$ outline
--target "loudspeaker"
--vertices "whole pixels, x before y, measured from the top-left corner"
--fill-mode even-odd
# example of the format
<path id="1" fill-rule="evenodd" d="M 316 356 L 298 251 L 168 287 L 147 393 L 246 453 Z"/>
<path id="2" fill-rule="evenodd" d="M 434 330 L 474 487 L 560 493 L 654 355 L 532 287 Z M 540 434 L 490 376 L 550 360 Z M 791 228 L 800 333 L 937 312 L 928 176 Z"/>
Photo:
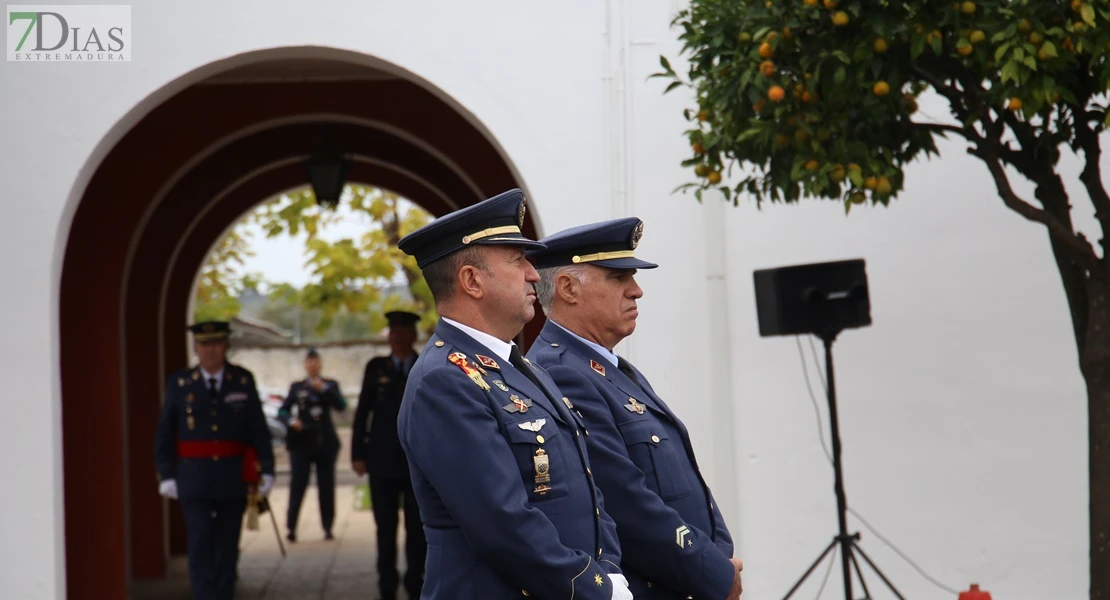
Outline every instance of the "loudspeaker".
<path id="1" fill-rule="evenodd" d="M 864 327 L 871 324 L 870 308 L 865 261 L 860 259 L 781 267 L 753 271 L 760 335 L 764 337 L 805 334 L 834 335 L 843 329 Z"/>

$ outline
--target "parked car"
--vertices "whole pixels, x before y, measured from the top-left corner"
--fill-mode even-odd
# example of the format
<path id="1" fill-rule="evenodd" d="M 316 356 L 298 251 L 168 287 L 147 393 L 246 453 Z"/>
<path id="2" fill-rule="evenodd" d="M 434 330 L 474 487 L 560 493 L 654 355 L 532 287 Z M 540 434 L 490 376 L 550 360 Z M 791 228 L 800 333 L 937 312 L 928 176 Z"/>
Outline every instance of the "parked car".
<path id="1" fill-rule="evenodd" d="M 278 419 L 278 412 L 285 399 L 285 392 L 277 388 L 259 387 L 259 393 L 261 398 L 263 410 L 274 445 L 284 444 L 287 431 L 286 425 Z"/>

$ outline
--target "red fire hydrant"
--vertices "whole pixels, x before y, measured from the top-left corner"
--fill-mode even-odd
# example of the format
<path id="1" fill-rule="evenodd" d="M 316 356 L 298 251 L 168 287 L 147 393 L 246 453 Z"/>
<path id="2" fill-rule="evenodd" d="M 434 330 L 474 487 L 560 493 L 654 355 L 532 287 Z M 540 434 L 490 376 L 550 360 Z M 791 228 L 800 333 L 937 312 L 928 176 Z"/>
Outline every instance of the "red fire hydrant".
<path id="1" fill-rule="evenodd" d="M 988 592 L 980 590 L 979 584 L 971 584 L 969 591 L 959 592 L 958 600 L 991 600 L 991 596 Z"/>

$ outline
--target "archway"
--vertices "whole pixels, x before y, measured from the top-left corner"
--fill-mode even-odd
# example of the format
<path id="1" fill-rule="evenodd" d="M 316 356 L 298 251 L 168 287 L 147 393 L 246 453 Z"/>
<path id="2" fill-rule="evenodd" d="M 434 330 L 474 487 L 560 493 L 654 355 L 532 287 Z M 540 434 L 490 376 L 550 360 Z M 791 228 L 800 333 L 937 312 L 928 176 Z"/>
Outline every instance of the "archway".
<path id="1" fill-rule="evenodd" d="M 153 434 L 167 373 L 185 364 L 186 311 L 193 279 L 207 252 L 226 227 L 261 199 L 305 182 L 303 161 L 323 138 L 351 159 L 349 179 L 392 189 L 439 215 L 509 188 L 525 186 L 490 135 L 468 113 L 424 81 L 367 57 L 316 48 L 302 51 L 311 58 L 289 57 L 289 49 L 229 59 L 224 69 L 210 65 L 172 85 L 178 90 L 145 114 L 109 148 L 84 189 L 70 229 L 62 272 L 60 315 L 67 580 L 69 598 L 126 598 L 130 580 L 164 577 L 168 551 L 183 551 L 183 536 L 158 493 L 152 460 Z M 524 225 L 529 236 L 538 234 L 533 212 Z M 532 324 L 525 340 L 534 339 L 538 324 Z"/>

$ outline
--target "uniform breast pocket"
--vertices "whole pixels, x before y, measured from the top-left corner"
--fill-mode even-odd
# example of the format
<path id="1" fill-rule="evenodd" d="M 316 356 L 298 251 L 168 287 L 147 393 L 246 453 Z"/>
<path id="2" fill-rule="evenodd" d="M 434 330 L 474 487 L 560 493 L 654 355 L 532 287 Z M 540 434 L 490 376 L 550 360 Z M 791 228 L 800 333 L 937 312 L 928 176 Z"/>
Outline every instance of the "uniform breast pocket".
<path id="1" fill-rule="evenodd" d="M 682 446 L 677 440 L 671 440 L 665 428 L 652 419 L 643 419 L 624 424 L 619 427 L 631 459 L 644 473 L 648 487 L 666 501 L 678 498 L 693 492 L 688 475 L 682 467 L 682 457 L 679 453 L 685 452 Z"/>
<path id="2" fill-rule="evenodd" d="M 525 486 L 529 491 L 529 499 L 534 502 L 542 502 L 566 496 L 569 488 L 567 479 L 570 475 L 567 468 L 566 458 L 569 452 L 574 452 L 573 448 L 568 447 L 567 437 L 561 433 L 549 416 L 543 425 L 537 426 L 538 419 L 507 423 L 507 434 Z"/>

